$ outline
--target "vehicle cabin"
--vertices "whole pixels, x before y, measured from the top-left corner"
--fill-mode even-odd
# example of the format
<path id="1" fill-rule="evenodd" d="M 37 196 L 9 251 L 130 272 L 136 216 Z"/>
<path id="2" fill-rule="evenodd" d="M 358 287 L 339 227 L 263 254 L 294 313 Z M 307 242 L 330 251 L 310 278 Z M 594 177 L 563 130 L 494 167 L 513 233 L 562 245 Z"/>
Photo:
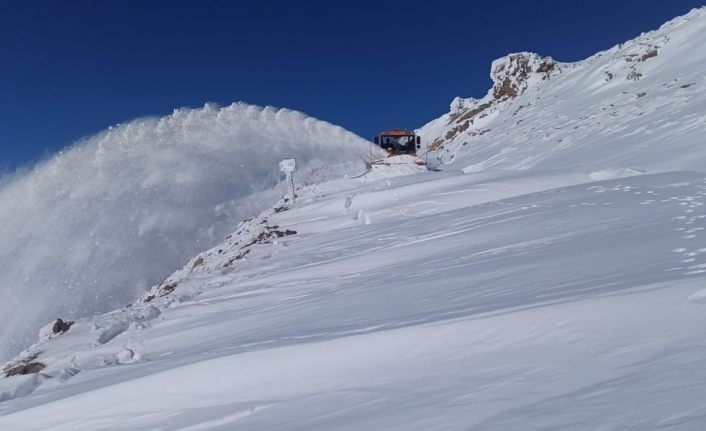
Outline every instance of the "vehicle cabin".
<path id="1" fill-rule="evenodd" d="M 384 131 L 374 138 L 375 144 L 386 150 L 391 155 L 408 154 L 406 155 L 416 156 L 417 152 L 421 147 L 421 138 L 413 132 L 400 129 L 394 129 L 390 130 Z"/>

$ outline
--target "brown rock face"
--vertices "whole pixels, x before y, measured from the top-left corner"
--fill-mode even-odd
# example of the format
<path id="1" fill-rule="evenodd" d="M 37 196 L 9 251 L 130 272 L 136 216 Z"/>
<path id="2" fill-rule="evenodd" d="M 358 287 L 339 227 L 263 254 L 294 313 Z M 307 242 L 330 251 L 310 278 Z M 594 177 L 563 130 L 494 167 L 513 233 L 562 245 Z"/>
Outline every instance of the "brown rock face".
<path id="1" fill-rule="evenodd" d="M 544 74 L 546 75 L 542 78 L 544 79 L 548 78 L 547 77 L 547 73 L 548 74 L 555 69 L 556 63 L 552 60 L 544 60 L 540 65 L 536 72 Z"/>
<path id="2" fill-rule="evenodd" d="M 457 123 L 461 123 L 467 120 L 470 120 L 472 124 L 475 117 L 477 116 L 493 105 L 492 101 L 480 105 L 473 109 L 470 109 L 452 114 L 448 124 L 455 122 Z"/>
<path id="3" fill-rule="evenodd" d="M 493 95 L 495 99 L 501 101 L 516 97 L 526 89 L 528 79 L 532 76 L 541 76 L 542 80 L 549 79 L 553 72 L 558 69 L 557 63 L 549 57 L 542 58 L 535 54 L 526 53 L 508 55 L 502 63 L 498 64 L 493 71 L 493 77 L 495 81 L 495 85 L 493 89 Z"/>
<path id="4" fill-rule="evenodd" d="M 468 129 L 470 125 L 470 121 L 466 121 L 466 122 L 459 125 L 455 127 L 446 133 L 445 138 L 446 140 L 450 140 L 452 139 L 460 133 Z"/>
<path id="5" fill-rule="evenodd" d="M 429 151 L 437 151 L 443 148 L 446 141 L 442 138 L 437 138 L 429 147 Z"/>
<path id="6" fill-rule="evenodd" d="M 517 97 L 518 93 L 510 78 L 506 77 L 502 83 L 499 87 L 495 86 L 493 94 L 495 99 L 500 100 Z"/>
<path id="7" fill-rule="evenodd" d="M 29 362 L 29 363 L 17 365 L 17 366 L 10 368 L 5 371 L 5 376 L 10 377 L 18 375 L 23 375 L 34 374 L 39 372 L 43 370 L 46 366 L 39 362 Z"/>

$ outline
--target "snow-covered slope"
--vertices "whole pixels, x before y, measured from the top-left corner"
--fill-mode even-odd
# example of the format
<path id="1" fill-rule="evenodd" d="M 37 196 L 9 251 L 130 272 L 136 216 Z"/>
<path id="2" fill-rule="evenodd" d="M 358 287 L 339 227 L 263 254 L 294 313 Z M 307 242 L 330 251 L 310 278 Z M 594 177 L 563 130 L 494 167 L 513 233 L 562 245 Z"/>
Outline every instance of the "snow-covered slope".
<path id="1" fill-rule="evenodd" d="M 702 169 L 706 164 L 704 137 L 706 130 L 706 41 L 706 8 L 701 8 L 667 23 L 659 29 L 595 55 L 584 61 L 568 64 L 528 53 L 512 54 L 493 63 L 490 73 L 495 86 L 480 100 L 458 98 L 452 102 L 450 112 L 424 126 L 419 131 L 436 156 L 455 167 L 476 171 L 491 168 L 550 168 L 583 170 L 603 177 L 629 169 L 652 172 L 686 169 Z"/>
<path id="2" fill-rule="evenodd" d="M 702 431 L 706 422 L 706 343 L 701 332 L 706 324 L 706 179 L 703 140 L 706 93 L 703 73 L 705 10 L 697 10 L 629 43 L 572 65 L 529 54 L 512 55 L 492 64 L 496 85 L 484 100 L 455 99 L 451 113 L 421 129 L 448 165 L 441 172 L 423 172 L 402 157 L 365 175 L 313 183 L 299 182 L 296 203 L 284 199 L 271 206 L 257 194 L 263 212 L 240 223 L 226 239 L 210 249 L 202 239 L 178 269 L 129 306 L 69 323 L 46 318 L 38 342 L 4 365 L 0 377 L 0 429 L 23 430 L 360 430 L 655 430 Z M 307 119 L 276 126 L 266 137 L 280 143 L 313 135 L 322 148 L 331 129 L 352 147 L 334 148 L 333 162 L 360 161 L 365 144 L 333 127 Z M 256 118 L 287 115 L 252 107 L 231 107 Z M 135 219 L 114 221 L 127 230 L 141 224 Z M 262 121 L 247 129 L 260 137 Z M 276 187 L 277 177 L 256 191 Z M 195 187 L 199 197 L 210 189 Z M 176 231 L 164 231 L 165 242 Z"/>
<path id="3" fill-rule="evenodd" d="M 350 132 L 294 111 L 236 104 L 223 108 L 181 109 L 164 118 L 136 120 L 91 137 L 27 172 L 3 182 L 0 191 L 0 261 L 5 263 L 0 275 L 0 317 L 0 359 L 7 359 L 31 343 L 40 327 L 56 317 L 75 318 L 121 307 L 161 280 L 195 254 L 221 241 L 244 218 L 256 214 L 280 198 L 282 188 L 278 162 L 284 157 L 297 157 L 300 167 L 297 178 L 305 184 L 364 171 L 369 151 L 368 143 Z"/>
<path id="4" fill-rule="evenodd" d="M 5 368 L 46 366 L 37 374 L 0 379 L 0 428 L 16 430 L 170 430 L 413 429 L 541 430 L 703 429 L 706 345 L 701 330 L 706 322 L 704 299 L 706 175 L 687 171 L 568 186 L 588 180 L 586 175 L 555 171 L 493 172 L 470 174 L 449 171 L 378 180 L 354 179 L 324 183 L 300 190 L 298 203 L 289 209 L 282 203 L 241 225 L 226 242 L 200 255 L 133 306 L 75 323 L 65 334 L 54 334 L 46 327 L 43 340 Z"/>

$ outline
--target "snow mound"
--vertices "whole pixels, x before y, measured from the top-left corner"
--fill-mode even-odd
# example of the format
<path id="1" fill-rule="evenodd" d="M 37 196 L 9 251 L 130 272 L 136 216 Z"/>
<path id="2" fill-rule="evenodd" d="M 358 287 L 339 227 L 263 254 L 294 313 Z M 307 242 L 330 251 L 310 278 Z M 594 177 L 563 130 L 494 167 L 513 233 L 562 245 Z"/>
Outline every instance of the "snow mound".
<path id="1" fill-rule="evenodd" d="M 0 182 L 0 258 L 5 264 L 0 276 L 0 315 L 5 316 L 0 333 L 0 358 L 9 358 L 31 342 L 40 328 L 58 317 L 73 319 L 125 305 L 180 266 L 193 255 L 221 241 L 244 218 L 252 216 L 275 202 L 286 191 L 278 164 L 285 157 L 296 157 L 299 170 L 295 175 L 298 186 L 364 172 L 369 150 L 368 142 L 343 129 L 291 110 L 259 107 L 240 103 L 221 108 L 209 104 L 200 109 L 179 109 L 167 117 L 140 119 L 105 131 L 84 140 L 28 171 Z"/>
<path id="2" fill-rule="evenodd" d="M 409 155 L 397 155 L 384 158 L 371 165 L 371 171 L 365 174 L 362 178 L 364 182 L 407 175 L 416 174 L 427 170 L 425 165 L 419 164 L 416 162 L 422 162 L 422 160 Z"/>
<path id="3" fill-rule="evenodd" d="M 624 168 L 620 169 L 614 169 L 604 170 L 593 172 L 588 176 L 595 181 L 599 181 L 615 179 L 623 178 L 640 175 L 644 174 L 646 172 L 638 170 L 629 168 Z"/>
<path id="4" fill-rule="evenodd" d="M 701 290 L 694 293 L 688 297 L 688 300 L 694 302 L 706 302 L 706 289 Z"/>

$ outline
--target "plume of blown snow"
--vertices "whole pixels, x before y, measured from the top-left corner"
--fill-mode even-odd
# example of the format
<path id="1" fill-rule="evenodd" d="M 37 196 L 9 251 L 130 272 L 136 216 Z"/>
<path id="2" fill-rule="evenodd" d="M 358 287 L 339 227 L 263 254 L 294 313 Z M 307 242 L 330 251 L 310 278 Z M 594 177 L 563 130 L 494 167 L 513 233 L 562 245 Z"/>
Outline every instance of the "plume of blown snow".
<path id="1" fill-rule="evenodd" d="M 0 260 L 4 264 L 0 276 L 0 313 L 4 318 L 0 330 L 0 359 L 7 359 L 35 339 L 38 329 L 58 317 L 77 318 L 130 304 L 138 294 L 159 282 L 195 254 L 217 243 L 234 230 L 238 222 L 273 204 L 286 190 L 277 164 L 284 157 L 296 157 L 300 168 L 295 177 L 299 184 L 363 172 L 370 145 L 361 138 L 341 128 L 294 111 L 235 104 L 224 108 L 208 105 L 201 109 L 181 109 L 163 118 L 140 119 L 113 128 L 86 139 L 28 171 L 0 182 Z"/>

